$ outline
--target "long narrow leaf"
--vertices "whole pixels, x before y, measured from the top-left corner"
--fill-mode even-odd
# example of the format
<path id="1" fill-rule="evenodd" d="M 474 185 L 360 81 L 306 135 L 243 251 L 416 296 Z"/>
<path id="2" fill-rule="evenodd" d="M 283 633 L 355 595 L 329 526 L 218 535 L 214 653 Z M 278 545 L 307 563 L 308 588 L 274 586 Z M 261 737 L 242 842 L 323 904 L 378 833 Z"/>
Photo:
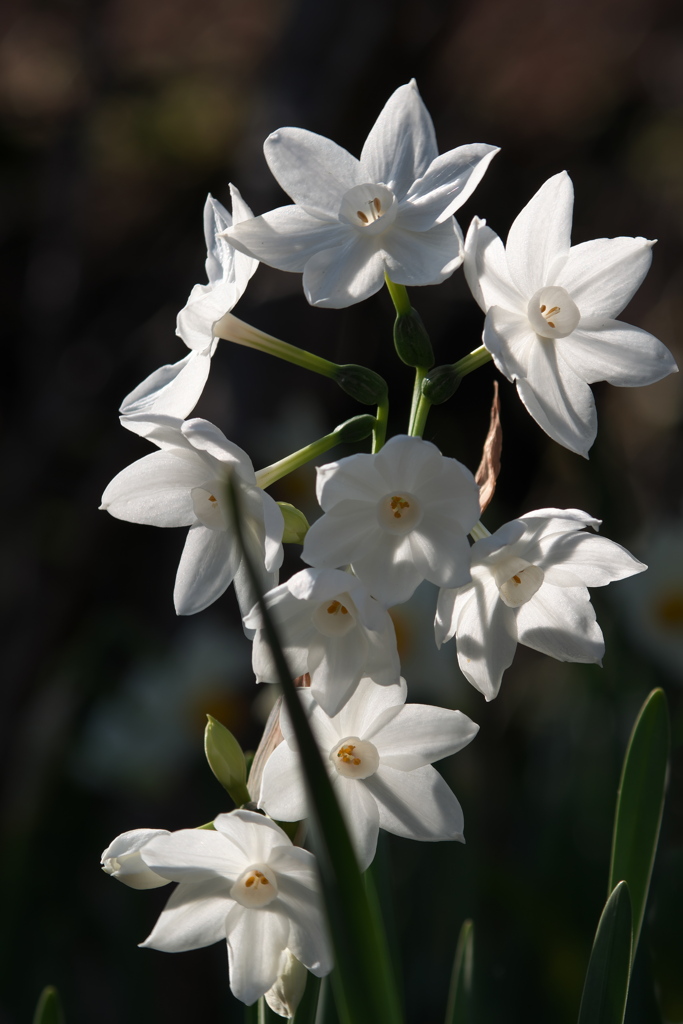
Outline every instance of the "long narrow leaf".
<path id="1" fill-rule="evenodd" d="M 243 541 L 237 488 L 231 481 L 229 489 L 234 528 L 241 546 L 244 562 L 260 613 L 265 636 L 271 651 L 303 764 L 309 805 L 311 834 L 315 845 L 335 960 L 333 978 L 337 1008 L 343 1024 L 400 1024 L 401 1016 L 391 971 L 385 935 L 380 921 L 373 913 L 367 898 L 353 848 L 319 750 L 302 707 L 270 614 L 264 600 L 255 570 Z"/>
<path id="2" fill-rule="evenodd" d="M 633 914 L 634 952 L 637 946 L 643 919 L 662 818 L 670 750 L 670 727 L 666 697 L 661 689 L 656 689 L 647 697 L 632 731 L 624 762 L 617 800 L 608 891 L 612 890 L 620 880 L 628 882 Z"/>
<path id="3" fill-rule="evenodd" d="M 631 903 L 627 883 L 623 881 L 618 884 L 609 897 L 601 915 L 593 944 L 585 980 L 578 1020 L 578 1024 L 623 1024 L 631 969 L 632 931 Z"/>
<path id="4" fill-rule="evenodd" d="M 33 1024 L 64 1024 L 64 1018 L 57 990 L 52 986 L 46 986 L 41 993 L 33 1018 Z"/>
<path id="5" fill-rule="evenodd" d="M 473 993 L 472 979 L 473 975 L 473 947 L 474 933 L 472 920 L 468 919 L 463 922 L 459 936 L 455 954 L 445 1019 L 445 1024 L 471 1024 L 473 1017 L 472 1001 Z"/>

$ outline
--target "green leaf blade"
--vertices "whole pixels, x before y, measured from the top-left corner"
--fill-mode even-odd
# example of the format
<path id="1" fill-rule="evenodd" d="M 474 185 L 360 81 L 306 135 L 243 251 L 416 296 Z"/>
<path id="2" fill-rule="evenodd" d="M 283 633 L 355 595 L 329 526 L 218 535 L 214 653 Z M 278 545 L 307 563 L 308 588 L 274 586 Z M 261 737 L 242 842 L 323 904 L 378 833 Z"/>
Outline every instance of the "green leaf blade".
<path id="1" fill-rule="evenodd" d="M 46 986 L 43 990 L 39 998 L 33 1018 L 33 1024 L 64 1024 L 64 1017 L 59 997 L 55 986 Z"/>
<path id="2" fill-rule="evenodd" d="M 444 1024 L 472 1024 L 473 1018 L 473 952 L 474 930 L 472 920 L 468 919 L 463 922 L 457 943 L 452 973 L 445 1020 Z"/>
<path id="3" fill-rule="evenodd" d="M 660 688 L 650 694 L 642 708 L 632 731 L 624 761 L 617 800 L 608 891 L 613 890 L 619 881 L 625 880 L 628 884 L 633 914 L 633 947 L 635 952 L 641 930 L 654 860 L 658 842 L 664 802 L 671 742 L 669 717 L 666 697 Z"/>
<path id="4" fill-rule="evenodd" d="M 611 893 L 603 910 L 594 940 L 585 980 L 578 1020 L 578 1024 L 623 1024 L 630 978 L 632 941 L 632 921 L 631 904 L 627 882 L 621 881 Z"/>

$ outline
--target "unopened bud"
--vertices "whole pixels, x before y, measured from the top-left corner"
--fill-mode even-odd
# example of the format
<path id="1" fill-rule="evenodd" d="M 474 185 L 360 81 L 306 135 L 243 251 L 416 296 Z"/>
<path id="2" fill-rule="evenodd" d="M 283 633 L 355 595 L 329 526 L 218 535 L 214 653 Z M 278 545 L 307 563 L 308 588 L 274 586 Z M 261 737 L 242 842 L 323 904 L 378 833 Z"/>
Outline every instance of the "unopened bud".
<path id="1" fill-rule="evenodd" d="M 101 866 L 104 871 L 134 889 L 149 889 L 169 884 L 169 880 L 157 874 L 143 862 L 140 851 L 152 838 L 171 834 L 166 830 L 142 828 L 128 831 L 116 837 L 101 855 Z"/>
<path id="2" fill-rule="evenodd" d="M 285 502 L 277 502 L 278 505 L 283 515 L 284 521 L 283 543 L 292 543 L 303 544 L 307 532 L 309 528 L 309 524 L 304 514 L 292 504 Z"/>
<path id="3" fill-rule="evenodd" d="M 334 432 L 340 442 L 347 443 L 361 441 L 370 436 L 376 425 L 376 418 L 368 413 L 351 418 L 336 428 Z"/>
<path id="4" fill-rule="evenodd" d="M 429 369 L 434 364 L 434 355 L 430 339 L 419 313 L 412 306 L 409 313 L 397 315 L 394 325 L 394 342 L 396 351 L 400 359 L 408 366 Z"/>
<path id="5" fill-rule="evenodd" d="M 265 998 L 268 1005 L 276 1014 L 286 1018 L 293 1018 L 304 992 L 307 978 L 307 971 L 303 964 L 286 948 L 281 955 L 278 969 L 279 973 L 277 980 L 265 994 Z"/>
<path id="6" fill-rule="evenodd" d="M 423 396 L 433 405 L 441 404 L 451 398 L 460 385 L 462 377 L 454 368 L 452 364 L 437 366 L 432 369 L 422 383 L 421 391 Z"/>
<path id="7" fill-rule="evenodd" d="M 370 405 L 380 405 L 387 399 L 387 384 L 381 376 L 368 368 L 354 364 L 345 364 L 339 366 L 332 376 L 336 382 L 346 394 L 363 404 Z"/>
<path id="8" fill-rule="evenodd" d="M 239 743 L 228 729 L 210 715 L 207 715 L 204 746 L 208 763 L 214 775 L 231 797 L 238 807 L 248 803 L 251 798 L 246 783 L 247 778 L 245 757 Z"/>

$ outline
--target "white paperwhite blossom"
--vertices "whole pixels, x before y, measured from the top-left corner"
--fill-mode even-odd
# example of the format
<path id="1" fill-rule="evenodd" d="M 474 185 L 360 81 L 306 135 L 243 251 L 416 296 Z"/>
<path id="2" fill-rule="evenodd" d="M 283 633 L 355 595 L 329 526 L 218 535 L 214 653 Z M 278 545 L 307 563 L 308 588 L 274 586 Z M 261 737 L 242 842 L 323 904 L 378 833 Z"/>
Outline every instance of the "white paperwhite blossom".
<path id="1" fill-rule="evenodd" d="M 234 580 L 242 615 L 252 607 L 253 599 L 246 578 L 241 549 L 232 523 L 232 514 L 228 497 L 228 483 L 231 478 L 237 486 L 240 499 L 244 539 L 265 590 L 277 584 L 277 572 L 284 556 L 281 542 L 284 526 L 282 513 L 274 500 L 257 485 L 252 463 L 244 451 L 227 439 L 218 428 L 202 418 L 183 422 L 169 417 L 149 417 L 146 437 L 161 449 L 137 461 L 118 474 L 105 489 L 100 507 L 119 519 L 163 527 L 190 527 L 176 576 L 174 600 L 177 613 L 184 615 L 197 613 L 216 601 Z"/>
<path id="2" fill-rule="evenodd" d="M 486 314 L 483 339 L 499 370 L 516 385 L 521 401 L 542 429 L 561 445 L 586 457 L 597 433 L 597 418 L 590 383 L 603 380 L 618 386 L 643 386 L 659 380 L 677 369 L 671 353 L 661 342 L 643 330 L 615 319 L 634 295 L 650 267 L 652 242 L 642 238 L 598 239 L 570 246 L 574 186 L 565 171 L 547 180 L 511 225 L 505 249 L 499 237 L 481 219 L 473 219 L 465 244 L 465 275 L 475 298 Z"/>
<path id="3" fill-rule="evenodd" d="M 249 1005 L 272 988 L 279 976 L 282 953 L 287 949 L 317 977 L 329 973 L 332 964 L 320 906 L 315 858 L 310 852 L 294 846 L 278 824 L 253 811 L 237 810 L 214 819 L 215 831 L 199 829 L 183 830 L 155 838 L 144 846 L 141 853 L 147 865 L 155 872 L 179 883 L 143 946 L 169 952 L 197 949 L 227 939 L 231 991 L 242 1001 Z"/>
<path id="4" fill-rule="evenodd" d="M 604 652 L 604 641 L 586 587 L 602 586 L 643 571 L 647 567 L 617 543 L 583 530 L 586 526 L 599 527 L 600 521 L 579 510 L 549 509 L 534 511 L 504 525 L 492 535 L 476 541 L 472 549 L 472 583 L 457 590 L 442 590 L 439 595 L 435 627 L 438 646 L 456 636 L 459 666 L 465 677 L 490 700 L 498 694 L 504 670 L 511 664 L 518 642 L 561 661 L 600 663 Z"/>
<path id="5" fill-rule="evenodd" d="M 380 828 L 402 837 L 425 841 L 458 840 L 464 843 L 462 810 L 455 796 L 431 763 L 462 749 L 475 735 L 479 727 L 462 713 L 438 707 L 405 704 L 407 689 L 404 680 L 393 686 L 379 686 L 371 678 L 364 678 L 341 711 L 330 719 L 318 705 L 307 688 L 299 693 L 334 787 L 358 857 L 360 869 L 365 870 L 373 860 Z M 280 723 L 284 739 L 269 757 L 263 772 L 259 805 L 279 821 L 296 821 L 306 817 L 306 799 L 295 737 L 287 714 L 281 712 Z"/>
<path id="6" fill-rule="evenodd" d="M 318 468 L 316 494 L 325 514 L 310 527 L 305 539 L 302 558 L 312 566 L 333 568 L 348 563 L 373 596 L 387 607 L 407 600 L 424 578 L 441 587 L 457 587 L 470 581 L 468 533 L 480 516 L 479 492 L 471 472 L 455 459 L 444 457 L 434 445 L 419 438 L 396 435 L 376 454 L 356 454 Z"/>
<path id="7" fill-rule="evenodd" d="M 167 830 L 142 828 L 128 831 L 118 835 L 101 854 L 101 866 L 104 871 L 134 889 L 148 889 L 163 886 L 169 883 L 169 879 L 156 874 L 142 860 L 140 851 L 154 837 L 170 835 Z"/>
<path id="8" fill-rule="evenodd" d="M 397 684 L 400 676 L 400 666 L 393 623 L 385 608 L 371 597 L 361 582 L 352 574 L 338 570 L 305 569 L 266 595 L 265 599 L 279 629 L 283 648 L 294 676 L 310 673 L 312 694 L 328 715 L 335 715 L 352 693 L 363 676 L 371 675 L 378 684 Z M 257 682 L 277 682 L 277 672 L 260 621 L 259 609 L 255 607 L 245 619 L 245 626 L 256 629 L 253 646 L 253 665 Z"/>
<path id="9" fill-rule="evenodd" d="M 218 340 L 214 333 L 214 325 L 237 304 L 258 265 L 258 260 L 234 250 L 222 233 L 233 225 L 252 218 L 253 214 L 235 187 L 230 185 L 232 215 L 209 194 L 204 207 L 204 231 L 207 248 L 206 271 L 209 283 L 195 285 L 185 306 L 178 315 L 176 332 L 192 351 L 177 363 L 166 365 L 153 372 L 124 399 L 120 409 L 122 425 L 139 434 L 144 434 L 149 424 L 149 415 L 164 415 L 184 419 L 193 411 L 203 391 Z"/>
<path id="10" fill-rule="evenodd" d="M 305 295 L 312 305 L 341 308 L 365 299 L 383 287 L 385 271 L 394 282 L 404 285 L 440 284 L 462 263 L 462 234 L 452 215 L 466 200 L 481 179 L 497 147 L 483 144 L 464 145 L 439 156 L 432 121 L 413 80 L 393 92 L 365 142 L 359 161 L 329 139 L 291 126 L 272 133 L 264 144 L 265 157 L 274 176 L 294 203 L 235 226 L 226 234 L 235 246 L 280 270 L 302 272 Z"/>

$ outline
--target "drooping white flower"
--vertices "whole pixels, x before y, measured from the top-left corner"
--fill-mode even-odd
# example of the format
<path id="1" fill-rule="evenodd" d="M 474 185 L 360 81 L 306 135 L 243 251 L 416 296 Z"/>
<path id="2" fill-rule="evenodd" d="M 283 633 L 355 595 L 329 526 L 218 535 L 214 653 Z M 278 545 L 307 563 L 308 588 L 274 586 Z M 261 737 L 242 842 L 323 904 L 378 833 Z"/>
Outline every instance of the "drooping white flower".
<path id="1" fill-rule="evenodd" d="M 455 840 L 463 842 L 463 813 L 455 796 L 431 763 L 458 751 L 473 739 L 479 727 L 460 712 L 424 705 L 405 705 L 407 690 L 404 679 L 396 686 L 379 686 L 371 678 L 364 678 L 341 711 L 331 719 L 318 705 L 307 688 L 299 692 L 335 790 L 358 857 L 360 869 L 365 870 L 373 860 L 380 827 L 402 837 L 426 841 Z M 284 739 L 268 759 L 263 772 L 259 805 L 278 820 L 297 821 L 306 816 L 306 800 L 296 742 L 287 714 L 279 716 Z"/>
<path id="2" fill-rule="evenodd" d="M 465 275 L 475 298 L 486 314 L 483 339 L 499 370 L 516 385 L 521 401 L 542 429 L 561 445 L 586 457 L 597 433 L 597 418 L 590 383 L 604 380 L 618 386 L 643 386 L 659 380 L 678 369 L 669 351 L 661 342 L 643 330 L 614 319 L 628 303 L 650 268 L 652 242 L 642 238 L 597 239 L 570 247 L 574 187 L 564 171 L 547 180 L 511 225 L 505 249 L 499 237 L 481 219 L 473 219 L 465 244 Z"/>
<path id="3" fill-rule="evenodd" d="M 599 527 L 600 521 L 581 511 L 550 508 L 531 512 L 502 526 L 495 534 L 476 541 L 472 549 L 472 583 L 457 590 L 442 590 L 439 595 L 435 627 L 438 646 L 456 636 L 459 666 L 466 678 L 490 700 L 498 694 L 504 670 L 511 664 L 518 642 L 564 662 L 600 663 L 605 650 L 603 636 L 597 623 L 587 587 L 602 586 L 643 571 L 647 567 L 614 541 L 581 530 L 586 526 Z"/>
<path id="4" fill-rule="evenodd" d="M 169 879 L 156 874 L 142 860 L 140 851 L 154 837 L 170 835 L 167 830 L 142 828 L 128 831 L 118 835 L 101 854 L 101 866 L 104 871 L 134 889 L 147 889 L 159 887 L 169 883 Z"/>
<path id="5" fill-rule="evenodd" d="M 469 581 L 469 544 L 466 535 L 480 516 L 478 489 L 472 475 L 460 462 L 443 456 L 435 445 L 418 438 L 396 435 L 376 454 L 356 454 L 318 468 L 316 494 L 325 514 L 310 527 L 305 539 L 302 558 L 311 565 L 331 568 L 348 563 L 373 596 L 387 607 L 407 600 L 424 578 L 441 587 L 457 587 Z"/>
<path id="6" fill-rule="evenodd" d="M 258 265 L 258 260 L 234 250 L 222 233 L 233 225 L 252 218 L 253 214 L 235 187 L 230 185 L 232 215 L 209 194 L 204 207 L 204 231 L 207 247 L 206 270 L 209 283 L 194 286 L 187 303 L 178 316 L 176 332 L 192 351 L 177 363 L 166 365 L 155 371 L 125 397 L 120 409 L 122 425 L 139 434 L 144 434 L 151 415 L 164 415 L 184 419 L 193 411 L 205 386 L 218 339 L 214 333 L 214 325 L 237 304 Z"/>
<path id="7" fill-rule="evenodd" d="M 281 955 L 277 979 L 273 986 L 265 993 L 265 999 L 269 1007 L 280 1016 L 291 1019 L 295 1014 L 304 992 L 307 979 L 307 973 L 303 964 L 292 954 L 291 950 L 285 949 Z"/>
<path id="8" fill-rule="evenodd" d="M 250 1004 L 270 990 L 278 978 L 282 953 L 287 949 L 316 976 L 323 976 L 331 970 L 331 959 L 320 906 L 314 855 L 294 845 L 276 823 L 253 811 L 239 810 L 215 818 L 215 831 L 197 829 L 183 830 L 155 838 L 143 847 L 141 855 L 150 869 L 178 884 L 143 946 L 170 952 L 196 949 L 227 939 L 231 991 L 243 1003 Z"/>
<path id="9" fill-rule="evenodd" d="M 394 282 L 405 285 L 440 284 L 462 263 L 462 234 L 452 215 L 467 199 L 481 179 L 497 147 L 483 144 L 464 145 L 439 156 L 432 121 L 413 81 L 394 91 L 369 134 L 359 160 L 328 139 L 300 128 L 283 128 L 268 136 L 263 149 L 272 174 L 295 203 L 235 226 L 226 234 L 236 247 L 279 269 L 302 273 L 305 295 L 311 304 L 339 309 L 365 299 L 383 287 L 385 271 Z"/>
<path id="10" fill-rule="evenodd" d="M 282 645 L 294 676 L 310 674 L 312 695 L 329 716 L 336 714 L 349 697 L 363 676 L 371 675 L 378 684 L 394 684 L 399 682 L 400 668 L 393 622 L 384 607 L 371 597 L 358 578 L 341 570 L 307 569 L 298 573 L 264 597 L 279 629 Z M 256 629 L 253 646 L 253 665 L 257 682 L 276 682 L 277 672 L 260 621 L 257 607 L 245 619 L 245 626 Z"/>
<path id="11" fill-rule="evenodd" d="M 241 550 L 232 523 L 232 515 L 228 498 L 228 481 L 232 477 L 239 491 L 244 539 L 265 590 L 272 588 L 277 582 L 276 574 L 284 556 L 281 542 L 284 525 L 282 514 L 275 501 L 258 486 L 251 461 L 244 451 L 224 437 L 221 431 L 206 420 L 194 419 L 184 422 L 166 417 L 149 417 L 147 438 L 161 449 L 137 461 L 118 474 L 105 489 L 100 507 L 119 519 L 163 527 L 190 527 L 176 576 L 174 599 L 177 614 L 188 615 L 201 611 L 220 597 L 233 580 L 243 615 L 253 606 L 253 596 L 247 583 Z"/>

